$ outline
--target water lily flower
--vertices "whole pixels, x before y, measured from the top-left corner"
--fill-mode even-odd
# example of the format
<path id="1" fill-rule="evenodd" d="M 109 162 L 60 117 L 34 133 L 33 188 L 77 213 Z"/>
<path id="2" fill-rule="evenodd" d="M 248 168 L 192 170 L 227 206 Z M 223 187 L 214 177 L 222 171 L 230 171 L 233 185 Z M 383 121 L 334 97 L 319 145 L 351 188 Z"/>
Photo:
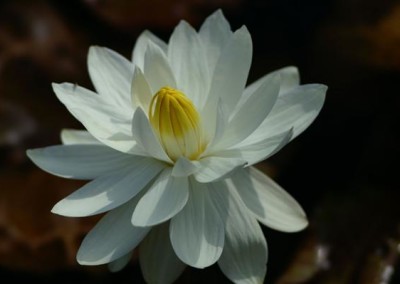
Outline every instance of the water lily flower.
<path id="1" fill-rule="evenodd" d="M 225 276 L 235 283 L 263 283 L 267 267 L 267 244 L 259 223 L 283 232 L 295 232 L 307 227 L 306 215 L 298 203 L 274 181 L 253 165 L 268 158 L 305 130 L 317 116 L 323 104 L 327 87 L 320 84 L 300 85 L 297 67 L 287 67 L 266 75 L 252 84 L 246 86 L 252 58 L 252 42 L 250 34 L 244 26 L 233 32 L 219 9 L 208 17 L 197 32 L 186 21 L 181 21 L 170 37 L 168 44 L 148 31 L 142 32 L 135 45 L 131 61 L 109 49 L 95 46 L 90 48 L 88 56 L 88 70 L 96 92 L 68 83 L 52 84 L 58 98 L 88 131 L 65 129 L 61 135 L 63 144 L 39 149 L 28 150 L 27 154 L 38 167 L 57 176 L 91 181 L 53 206 L 52 212 L 63 216 L 80 217 L 107 212 L 84 239 L 77 254 L 77 261 L 84 265 L 108 264 L 111 271 L 117 271 L 127 264 L 135 247 L 139 249 L 139 260 L 144 278 L 149 283 L 170 283 L 176 280 L 187 265 L 197 268 L 205 268 L 217 262 Z"/>

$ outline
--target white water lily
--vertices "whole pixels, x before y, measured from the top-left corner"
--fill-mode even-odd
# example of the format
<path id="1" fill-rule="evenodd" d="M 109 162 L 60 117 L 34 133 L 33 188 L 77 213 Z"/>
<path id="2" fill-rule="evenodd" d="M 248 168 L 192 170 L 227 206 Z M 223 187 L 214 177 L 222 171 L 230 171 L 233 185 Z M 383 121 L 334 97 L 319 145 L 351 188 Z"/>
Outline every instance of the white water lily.
<path id="1" fill-rule="evenodd" d="M 306 129 L 317 116 L 324 102 L 326 86 L 318 84 L 300 85 L 298 70 L 294 67 L 284 68 L 267 75 L 246 87 L 247 78 L 252 60 L 252 40 L 245 26 L 233 32 L 220 10 L 206 19 L 198 33 L 184 20 L 174 30 L 168 44 L 146 30 L 137 40 L 131 62 L 113 51 L 100 47 L 91 47 L 88 56 L 89 73 L 97 93 L 70 83 L 52 84 L 56 95 L 87 130 L 63 130 L 61 137 L 64 144 L 28 151 L 28 156 L 42 169 L 58 176 L 91 181 L 55 205 L 51 212 L 65 216 L 80 217 L 108 212 L 88 234 L 83 241 L 77 255 L 78 263 L 85 265 L 109 264 L 111 271 L 117 271 L 127 264 L 134 249 L 139 245 L 139 259 L 144 277 L 148 283 L 170 283 L 176 280 L 186 265 L 197 268 L 207 267 L 217 262 L 225 276 L 235 283 L 262 283 L 266 274 L 267 262 L 267 244 L 259 223 L 280 231 L 293 232 L 304 229 L 307 225 L 305 213 L 296 201 L 277 184 L 253 165 L 271 156 Z"/>

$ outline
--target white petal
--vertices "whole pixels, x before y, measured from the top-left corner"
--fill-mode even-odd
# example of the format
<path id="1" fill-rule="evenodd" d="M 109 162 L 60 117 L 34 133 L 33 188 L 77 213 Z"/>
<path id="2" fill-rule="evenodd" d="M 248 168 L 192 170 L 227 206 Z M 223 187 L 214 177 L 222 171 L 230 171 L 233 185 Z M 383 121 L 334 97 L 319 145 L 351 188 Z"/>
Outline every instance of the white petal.
<path id="1" fill-rule="evenodd" d="M 171 169 L 167 168 L 162 173 L 140 200 L 132 216 L 132 224 L 136 226 L 153 226 L 161 223 L 171 218 L 181 211 L 186 204 L 189 196 L 189 186 L 187 177 L 182 178 L 172 177 L 171 174 Z"/>
<path id="2" fill-rule="evenodd" d="M 88 131 L 82 130 L 66 129 L 62 129 L 61 134 L 61 140 L 64 145 L 79 144 L 102 144 L 98 140 L 93 137 Z"/>
<path id="3" fill-rule="evenodd" d="M 186 266 L 176 255 L 171 245 L 168 232 L 169 224 L 168 222 L 153 228 L 152 230 L 141 243 L 139 249 L 139 260 L 143 276 L 147 283 L 152 284 L 169 284 L 174 282 L 183 272 Z"/>
<path id="4" fill-rule="evenodd" d="M 102 213 L 110 210 L 128 201 L 142 190 L 166 165 L 150 158 L 133 156 L 126 166 L 118 171 L 98 178 L 85 185 L 62 200 L 53 207 L 52 212 L 60 215 L 74 217 L 82 217 Z"/>
<path id="5" fill-rule="evenodd" d="M 174 75 L 169 64 L 166 56 L 159 46 L 149 41 L 145 54 L 145 58 L 143 72 L 153 94 L 154 94 L 160 90 L 160 88 L 167 86 L 174 88 L 176 88 L 176 83 Z"/>
<path id="6" fill-rule="evenodd" d="M 131 112 L 122 111 L 99 95 L 88 90 L 69 83 L 57 84 L 52 83 L 53 89 L 59 99 L 68 109 L 85 127 L 94 137 L 103 143 L 117 150 L 124 152 L 132 152 L 136 144 L 131 135 Z M 119 139 L 113 139 L 116 135 Z"/>
<path id="7" fill-rule="evenodd" d="M 86 265 L 98 265 L 111 262 L 125 255 L 135 248 L 151 229 L 150 227 L 136 227 L 131 224 L 130 219 L 136 204 L 137 200 L 133 199 L 133 200 L 107 213 L 85 237 L 77 253 L 77 260 L 79 264 Z"/>
<path id="8" fill-rule="evenodd" d="M 130 85 L 132 80 L 133 70 L 133 64 L 129 61 L 119 54 L 107 48 L 93 46 L 89 48 L 88 61 L 88 70 L 92 81 L 98 93 L 109 101 L 114 103 L 123 109 L 129 110 L 130 104 Z"/>
<path id="9" fill-rule="evenodd" d="M 175 177 L 186 177 L 194 173 L 198 170 L 198 168 L 197 164 L 189 160 L 185 157 L 182 156 L 175 162 L 171 175 Z"/>
<path id="10" fill-rule="evenodd" d="M 280 231 L 289 232 L 295 232 L 304 229 L 308 224 L 306 216 L 303 210 L 297 202 L 292 197 L 270 178 L 258 170 L 251 166 L 250 168 L 243 170 L 237 172 L 232 178 L 236 188 L 247 207 L 251 211 L 255 214 L 258 220 L 267 226 Z"/>
<path id="11" fill-rule="evenodd" d="M 165 152 L 154 132 L 147 117 L 141 108 L 137 108 L 134 114 L 132 125 L 132 133 L 137 142 L 147 153 L 155 158 L 166 162 L 171 163 L 170 159 Z"/>
<path id="12" fill-rule="evenodd" d="M 168 58 L 175 76 L 177 83 L 177 88 L 188 96 L 197 107 L 203 103 L 200 101 L 205 99 L 205 95 L 209 87 L 209 80 L 208 69 L 205 52 L 196 32 L 187 22 L 181 21 L 172 34 L 168 46 Z"/>
<path id="13" fill-rule="evenodd" d="M 223 273 L 234 283 L 247 284 L 256 284 L 263 283 L 265 277 L 268 251 L 266 242 L 262 231 L 257 221 L 246 208 L 235 191 L 230 190 L 230 194 L 228 215 L 225 221 L 225 228 L 226 232 L 224 249 L 218 263 Z"/>
<path id="14" fill-rule="evenodd" d="M 246 161 L 239 157 L 226 157 L 213 156 L 209 157 L 203 158 L 196 163 L 198 168 L 198 170 L 193 174 L 196 180 L 202 183 L 206 183 L 216 181 L 225 178 L 235 170 L 238 168 L 243 167 L 246 163 Z"/>
<path id="15" fill-rule="evenodd" d="M 123 154 L 108 147 L 100 145 L 59 145 L 42 148 L 27 150 L 28 157 L 40 168 L 52 174 L 66 178 L 81 179 L 92 179 L 123 168 L 128 165 L 132 156 L 127 154 Z"/>
<path id="16" fill-rule="evenodd" d="M 265 80 L 255 92 L 249 96 L 247 100 L 240 107 L 229 122 L 223 137 L 215 147 L 219 149 L 227 148 L 240 142 L 249 136 L 265 119 L 273 107 L 277 99 L 279 92 L 279 73 L 275 76 L 272 76 Z"/>
<path id="17" fill-rule="evenodd" d="M 289 130 L 289 131 L 267 138 L 263 140 L 254 142 L 253 144 L 249 143 L 246 145 L 239 145 L 232 149 L 227 150 L 216 153 L 216 155 L 228 155 L 232 152 L 231 156 L 236 156 L 240 157 L 247 162 L 245 166 L 249 166 L 255 164 L 272 156 L 286 145 L 290 140 L 293 134 L 293 130 Z"/>
<path id="18" fill-rule="evenodd" d="M 133 108 L 140 107 L 145 111 L 148 111 L 152 97 L 152 95 L 149 84 L 147 82 L 141 70 L 137 67 L 135 67 L 135 69 L 132 81 L 131 91 L 132 101 Z"/>
<path id="19" fill-rule="evenodd" d="M 323 105 L 325 98 L 325 94 L 327 90 L 327 86 L 316 84 L 310 84 L 306 85 L 302 85 L 294 88 L 290 91 L 279 96 L 275 105 L 268 116 L 263 122 L 258 129 L 251 134 L 247 139 L 254 140 L 264 139 L 266 135 L 271 136 L 293 128 L 293 133 L 292 140 L 300 134 L 312 123 L 319 113 Z"/>
<path id="20" fill-rule="evenodd" d="M 191 179 L 191 185 L 190 196 L 188 202 L 181 212 L 171 219 L 170 226 L 170 236 L 172 245 L 176 254 L 184 263 L 197 268 L 203 268 L 211 265 L 217 261 L 221 254 L 224 243 L 224 237 L 223 222 L 209 195 L 209 190 L 206 184 L 201 184 Z"/>
<path id="21" fill-rule="evenodd" d="M 234 109 L 245 87 L 252 59 L 252 44 L 251 37 L 246 27 L 242 27 L 234 33 L 222 51 L 212 76 L 213 80 L 212 80 L 209 94 L 207 100 L 206 108 L 216 104 L 220 97 L 225 105 L 226 104 L 228 109 Z"/>
<path id="22" fill-rule="evenodd" d="M 157 45 L 166 55 L 167 49 L 167 44 L 152 33 L 150 31 L 146 30 L 140 34 L 135 44 L 132 55 L 132 60 L 133 64 L 137 66 L 142 70 L 144 69 L 144 59 L 146 50 L 149 43 L 150 42 Z"/>
<path id="23" fill-rule="evenodd" d="M 206 119 L 203 118 L 203 120 L 207 126 L 205 132 L 206 138 L 209 142 L 205 151 L 202 155 L 207 155 L 214 147 L 214 145 L 218 143 L 223 136 L 228 125 L 228 117 L 229 119 L 228 111 L 220 98 L 217 104 L 215 109 L 209 109 L 206 114 Z"/>
<path id="24" fill-rule="evenodd" d="M 108 269 L 112 272 L 117 272 L 123 269 L 130 261 L 132 257 L 133 253 L 132 251 L 125 255 L 109 263 L 108 264 Z"/>
<path id="25" fill-rule="evenodd" d="M 246 97 L 251 94 L 269 77 L 279 74 L 280 78 L 280 94 L 286 93 L 295 87 L 299 86 L 300 82 L 300 78 L 298 70 L 298 68 L 294 66 L 289 66 L 277 70 L 267 74 L 261 78 L 251 84 L 245 89 L 244 94 L 243 96 Z"/>
<path id="26" fill-rule="evenodd" d="M 216 65 L 220 55 L 226 44 L 233 34 L 231 30 L 230 26 L 228 22 L 219 8 L 218 10 L 208 17 L 204 22 L 201 27 L 199 32 L 199 36 L 202 42 L 207 54 L 206 60 L 208 64 L 208 67 L 210 76 L 213 74 L 215 66 Z"/>

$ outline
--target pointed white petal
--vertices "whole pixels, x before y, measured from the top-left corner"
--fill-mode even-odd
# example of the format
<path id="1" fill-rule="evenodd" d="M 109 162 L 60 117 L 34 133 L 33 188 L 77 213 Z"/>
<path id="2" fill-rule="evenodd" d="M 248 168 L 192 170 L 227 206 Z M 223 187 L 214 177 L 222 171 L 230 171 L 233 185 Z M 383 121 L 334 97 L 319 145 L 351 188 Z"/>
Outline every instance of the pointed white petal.
<path id="1" fill-rule="evenodd" d="M 136 226 L 153 226 L 168 220 L 177 214 L 186 205 L 189 195 L 189 186 L 187 177 L 182 178 L 172 177 L 170 168 L 166 168 L 140 200 L 132 216 L 132 224 Z"/>
<path id="2" fill-rule="evenodd" d="M 85 127 L 94 137 L 103 143 L 117 150 L 124 152 L 132 152 L 136 144 L 131 135 L 131 112 L 118 111 L 118 107 L 105 100 L 104 96 L 99 95 L 81 87 L 69 83 L 57 84 L 52 83 L 53 89 L 59 99 L 68 109 Z M 112 138 L 118 136 L 118 140 Z"/>
<path id="3" fill-rule="evenodd" d="M 174 282 L 183 272 L 186 266 L 176 255 L 171 245 L 168 229 L 170 224 L 167 222 L 165 223 L 153 228 L 152 230 L 141 243 L 139 249 L 139 260 L 143 276 L 147 283 L 154 284 L 169 284 Z"/>
<path id="4" fill-rule="evenodd" d="M 137 108 L 134 114 L 132 125 L 132 133 L 138 144 L 151 156 L 155 158 L 166 162 L 171 163 L 170 159 L 165 152 L 154 132 L 152 127 L 146 115 L 141 108 Z"/>
<path id="5" fill-rule="evenodd" d="M 227 148 L 240 142 L 249 136 L 265 119 L 275 104 L 279 93 L 279 81 L 280 83 L 279 73 L 275 76 L 271 76 L 261 84 L 259 88 L 255 90 L 233 115 L 232 119 L 230 120 L 223 137 L 215 147 L 221 149 Z"/>
<path id="6" fill-rule="evenodd" d="M 61 140 L 64 145 L 79 144 L 101 144 L 101 142 L 94 138 L 89 132 L 84 130 L 66 129 L 62 129 L 61 134 Z"/>
<path id="7" fill-rule="evenodd" d="M 281 94 L 285 93 L 298 86 L 299 86 L 300 82 L 300 78 L 298 70 L 298 68 L 294 66 L 289 66 L 277 70 L 265 75 L 259 79 L 248 86 L 246 88 L 244 92 L 243 97 L 246 97 L 251 94 L 257 89 L 258 89 L 263 82 L 269 77 L 279 74 L 280 78 L 280 94 Z"/>
<path id="8" fill-rule="evenodd" d="M 142 190 L 166 165 L 150 158 L 133 156 L 128 164 L 123 168 L 116 172 L 102 176 L 88 183 L 59 202 L 53 207 L 52 212 L 60 215 L 74 217 L 82 217 L 102 213 L 110 210 L 128 201 Z"/>
<path id="9" fill-rule="evenodd" d="M 240 157 L 232 157 L 230 156 L 226 157 L 214 156 L 203 158 L 197 162 L 198 170 L 193 174 L 196 180 L 202 183 L 206 183 L 216 181 L 225 178 L 234 171 L 239 168 L 245 166 L 246 163 L 247 162 Z"/>
<path id="10" fill-rule="evenodd" d="M 291 89 L 300 85 L 300 77 L 299 72 L 297 67 L 293 66 L 289 66 L 280 69 L 276 71 L 280 74 L 281 82 L 280 89 L 280 93 L 284 93 L 290 91 Z"/>
<path id="11" fill-rule="evenodd" d="M 81 179 L 92 179 L 123 168 L 128 165 L 132 156 L 127 154 L 123 154 L 108 147 L 100 145 L 59 145 L 42 148 L 27 150 L 28 157 L 40 168 L 52 174 L 66 178 Z"/>
<path id="12" fill-rule="evenodd" d="M 194 173 L 198 170 L 198 168 L 197 164 L 189 160 L 185 157 L 182 156 L 175 162 L 171 175 L 175 177 L 186 177 Z"/>
<path id="13" fill-rule="evenodd" d="M 114 103 L 123 109 L 129 110 L 130 104 L 130 85 L 132 80 L 133 70 L 133 64 L 118 53 L 106 48 L 95 46 L 89 48 L 88 59 L 88 70 L 92 81 L 98 93 L 109 101 Z"/>
<path id="14" fill-rule="evenodd" d="M 197 268 L 203 268 L 211 265 L 217 261 L 221 254 L 224 243 L 224 224 L 210 197 L 209 190 L 206 184 L 201 184 L 191 179 L 190 182 L 191 188 L 188 202 L 181 212 L 171 219 L 170 226 L 170 236 L 172 245 L 176 254 L 184 263 Z"/>
<path id="15" fill-rule="evenodd" d="M 259 221 L 269 227 L 280 231 L 289 232 L 295 232 L 304 229 L 308 224 L 306 216 L 300 205 L 292 197 L 270 178 L 258 170 L 253 167 L 251 167 L 237 172 L 232 178 L 233 181 L 236 188 L 248 209 L 254 213 Z"/>
<path id="16" fill-rule="evenodd" d="M 102 96 L 82 87 L 69 83 L 65 83 L 59 84 L 53 83 L 52 86 L 57 97 L 68 109 L 74 115 L 76 111 L 85 112 L 87 117 L 81 116 L 75 116 L 82 124 L 90 126 L 86 127 L 94 136 L 107 137 L 119 131 L 126 132 L 128 126 L 129 129 L 129 116 L 127 116 L 126 112 L 120 111 L 119 112 L 117 107 Z M 126 126 L 121 122 L 126 121 Z M 111 127 L 115 124 L 113 128 Z"/>
<path id="17" fill-rule="evenodd" d="M 167 44 L 152 33 L 150 31 L 146 30 L 139 35 L 139 36 L 135 44 L 132 55 L 132 61 L 134 65 L 139 67 L 142 71 L 144 68 L 144 59 L 146 50 L 149 43 L 150 42 L 151 42 L 156 45 L 166 54 L 167 50 Z"/>
<path id="18" fill-rule="evenodd" d="M 132 251 L 125 255 L 109 263 L 108 264 L 108 269 L 112 272 L 117 272 L 122 270 L 130 261 L 132 257 L 133 253 Z"/>
<path id="19" fill-rule="evenodd" d="M 223 104 L 221 98 L 217 104 L 214 112 L 211 112 L 215 109 L 209 109 L 209 111 L 205 113 L 206 117 L 203 120 L 207 126 L 205 130 L 206 140 L 210 141 L 205 151 L 202 155 L 206 156 L 214 147 L 220 140 L 223 136 L 228 125 L 228 117 L 229 119 L 228 111 L 225 105 Z"/>
<path id="20" fill-rule="evenodd" d="M 135 67 L 134 75 L 133 76 L 131 88 L 132 104 L 133 108 L 140 107 L 145 111 L 148 111 L 152 97 L 152 95 L 149 84 L 147 82 L 141 70 L 137 67 Z"/>
<path id="21" fill-rule="evenodd" d="M 130 220 L 137 201 L 138 200 L 134 199 L 133 200 L 107 213 L 85 237 L 77 253 L 77 262 L 83 265 L 98 265 L 111 262 L 125 255 L 135 248 L 151 229 L 150 227 L 136 227 L 131 224 Z"/>
<path id="22" fill-rule="evenodd" d="M 245 166 L 250 166 L 268 158 L 272 156 L 286 145 L 290 140 L 293 134 L 293 130 L 289 130 L 289 131 L 270 137 L 260 141 L 256 141 L 253 143 L 246 141 L 247 145 L 239 145 L 232 149 L 227 150 L 216 153 L 216 155 L 228 155 L 235 156 L 240 157 L 247 162 Z"/>
<path id="23" fill-rule="evenodd" d="M 160 90 L 160 88 L 167 86 L 174 88 L 176 88 L 176 81 L 173 73 L 169 64 L 166 56 L 160 47 L 150 41 L 145 52 L 144 63 L 144 67 L 143 72 L 148 83 L 150 87 L 152 94 L 154 94 Z"/>
<path id="24" fill-rule="evenodd" d="M 234 33 L 223 49 L 220 56 L 214 71 L 211 84 L 206 107 L 216 104 L 220 97 L 225 105 L 226 104 L 228 109 L 234 109 L 245 87 L 252 59 L 252 42 L 251 37 L 246 27 L 242 27 Z"/>
<path id="25" fill-rule="evenodd" d="M 222 271 L 232 282 L 240 284 L 256 284 L 263 283 L 265 277 L 268 251 L 266 241 L 262 231 L 257 221 L 250 213 L 244 205 L 240 198 L 234 190 L 229 190 L 230 195 L 228 215 L 225 221 L 225 228 L 226 232 L 224 249 L 218 263 Z"/>
<path id="26" fill-rule="evenodd" d="M 207 67 L 206 55 L 197 33 L 187 22 L 181 21 L 172 34 L 169 42 L 168 51 L 168 58 L 175 76 L 177 84 L 177 88 L 188 96 L 197 107 L 203 103 L 200 101 L 205 99 L 205 95 L 208 90 L 209 84 L 208 65 Z"/>
<path id="27" fill-rule="evenodd" d="M 203 44 L 203 48 L 205 48 L 207 56 L 206 59 L 208 66 L 210 76 L 212 76 L 213 72 L 222 51 L 229 40 L 233 33 L 232 32 L 229 24 L 222 12 L 221 9 L 219 9 L 211 15 L 205 20 L 200 29 L 199 34 L 200 39 Z"/>
<path id="28" fill-rule="evenodd" d="M 318 84 L 310 84 L 306 85 L 302 85 L 294 88 L 288 92 L 280 95 L 274 107 L 268 116 L 263 122 L 258 129 L 251 134 L 247 139 L 254 140 L 259 140 L 264 139 L 268 136 L 274 135 L 293 128 L 293 133 L 292 140 L 300 134 L 312 123 L 319 113 L 323 105 L 325 98 L 325 94 L 327 90 L 326 86 Z"/>

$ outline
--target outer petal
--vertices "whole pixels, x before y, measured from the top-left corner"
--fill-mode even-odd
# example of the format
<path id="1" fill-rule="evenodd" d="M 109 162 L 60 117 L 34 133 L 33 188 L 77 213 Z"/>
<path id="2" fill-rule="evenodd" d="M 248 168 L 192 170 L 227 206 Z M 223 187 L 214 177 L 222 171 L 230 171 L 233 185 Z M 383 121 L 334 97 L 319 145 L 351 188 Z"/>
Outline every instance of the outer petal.
<path id="1" fill-rule="evenodd" d="M 128 264 L 132 257 L 133 253 L 133 250 L 125 255 L 109 263 L 108 262 L 108 267 L 111 272 L 117 272 L 121 270 Z"/>
<path id="2" fill-rule="evenodd" d="M 263 84 L 263 82 L 269 78 L 269 77 L 274 76 L 279 74 L 280 78 L 280 94 L 285 93 L 296 87 L 300 85 L 300 78 L 299 73 L 297 67 L 293 66 L 289 66 L 277 70 L 267 74 L 253 83 L 246 87 L 243 96 L 245 98 L 250 95 Z"/>
<path id="3" fill-rule="evenodd" d="M 287 144 L 290 140 L 293 134 L 292 130 L 282 133 L 248 145 L 242 146 L 236 146 L 235 148 L 223 151 L 216 153 L 216 155 L 235 156 L 240 157 L 247 162 L 245 166 L 249 166 L 255 164 L 272 156 Z"/>
<path id="4" fill-rule="evenodd" d="M 148 30 L 144 30 L 139 36 L 135 44 L 132 55 L 132 61 L 134 65 L 139 67 L 142 71 L 144 68 L 144 59 L 146 50 L 149 43 L 150 42 L 151 42 L 160 48 L 166 55 L 167 51 L 167 44 Z"/>
<path id="5" fill-rule="evenodd" d="M 226 157 L 214 156 L 203 158 L 196 163 L 198 168 L 198 170 L 193 174 L 196 180 L 202 183 L 206 183 L 215 181 L 220 180 L 224 178 L 238 168 L 242 167 L 247 163 L 244 159 L 240 157 L 236 157 L 228 156 Z"/>
<path id="6" fill-rule="evenodd" d="M 114 103 L 124 110 L 129 111 L 130 107 L 130 85 L 132 80 L 133 70 L 133 64 L 119 54 L 109 49 L 95 46 L 93 46 L 89 49 L 88 60 L 88 70 L 92 81 L 98 93 L 105 97 L 109 101 Z"/>
<path id="7" fill-rule="evenodd" d="M 306 216 L 303 210 L 297 202 L 275 182 L 263 173 L 253 167 L 252 167 L 239 171 L 231 178 L 234 184 L 241 197 L 249 210 L 254 213 L 258 220 L 267 226 L 280 231 L 289 232 L 294 232 L 304 229 L 308 224 Z"/>
<path id="8" fill-rule="evenodd" d="M 224 134 L 219 143 L 215 147 L 220 149 L 223 148 L 227 148 L 238 143 L 248 137 L 265 119 L 273 107 L 277 99 L 279 92 L 279 84 L 280 80 L 279 75 L 270 77 L 262 83 L 258 89 L 252 94 L 248 98 L 238 109 L 236 113 L 234 113 Z"/>
<path id="9" fill-rule="evenodd" d="M 100 145 L 58 145 L 44 148 L 35 149 L 27 151 L 27 154 L 32 161 L 40 168 L 52 174 L 66 178 L 81 179 L 93 179 L 100 176 L 108 174 L 111 172 L 119 170 L 129 165 L 132 158 L 132 156 L 127 154 L 123 154 L 108 147 Z"/>
<path id="10" fill-rule="evenodd" d="M 141 108 L 139 108 L 135 111 L 132 123 L 132 129 L 133 135 L 139 145 L 151 156 L 155 158 L 166 162 L 171 163 L 170 159 L 165 152 L 160 143 L 149 122 L 147 117 Z"/>
<path id="11" fill-rule="evenodd" d="M 174 75 L 169 64 L 166 56 L 160 47 L 150 41 L 146 50 L 144 60 L 145 58 L 143 71 L 147 81 L 153 94 L 159 91 L 161 87 L 169 86 L 176 89 L 176 83 Z"/>
<path id="12" fill-rule="evenodd" d="M 267 254 L 267 245 L 262 231 L 257 221 L 246 208 L 235 191 L 229 190 L 230 195 L 228 214 L 225 224 L 226 233 L 224 250 L 218 262 L 220 267 L 223 272 L 232 282 L 237 283 L 256 284 L 263 283 L 266 274 Z"/>
<path id="13" fill-rule="evenodd" d="M 221 10 L 219 9 L 207 18 L 202 25 L 199 32 L 199 37 L 203 44 L 203 48 L 205 48 L 207 56 L 206 59 L 208 66 L 209 71 L 209 75 L 212 76 L 215 67 L 222 51 L 229 40 L 233 34 L 231 30 L 230 26 L 228 22 L 224 16 Z"/>
<path id="14" fill-rule="evenodd" d="M 147 283 L 152 284 L 166 284 L 173 283 L 181 274 L 184 270 L 186 266 L 176 255 L 171 245 L 168 230 L 169 223 L 165 223 L 154 228 L 151 231 L 142 242 L 139 248 L 139 260 L 143 276 Z"/>
<path id="15" fill-rule="evenodd" d="M 259 127 L 247 139 L 250 143 L 255 140 L 260 140 L 272 135 L 278 134 L 293 128 L 293 133 L 292 140 L 300 134 L 312 123 L 319 113 L 323 105 L 325 98 L 325 94 L 327 90 L 326 86 L 318 84 L 309 84 L 307 85 L 302 85 L 294 88 L 288 92 L 280 95 L 274 107 L 268 116 Z"/>
<path id="16" fill-rule="evenodd" d="M 140 200 L 132 216 L 132 224 L 136 226 L 153 226 L 161 223 L 171 218 L 181 211 L 186 204 L 189 196 L 189 186 L 187 177 L 182 178 L 172 177 L 170 168 L 166 168 L 161 174 L 151 187 Z"/>
<path id="17" fill-rule="evenodd" d="M 117 172 L 102 176 L 87 184 L 60 201 L 53 207 L 52 212 L 60 215 L 74 217 L 82 217 L 102 213 L 110 210 L 128 201 L 142 190 L 165 166 L 165 165 L 151 158 L 139 157 L 132 156 L 128 164 L 123 168 Z"/>
<path id="18" fill-rule="evenodd" d="M 168 58 L 172 69 L 177 81 L 177 87 L 185 93 L 192 101 L 197 106 L 203 103 L 200 101 L 205 99 L 205 95 L 208 91 L 210 78 L 209 77 L 205 51 L 195 30 L 185 21 L 181 21 L 172 34 L 169 42 L 168 51 Z"/>
<path id="19" fill-rule="evenodd" d="M 125 255 L 135 248 L 151 229 L 150 227 L 135 227 L 130 223 L 131 216 L 136 205 L 137 199 L 133 199 L 133 200 L 107 213 L 85 237 L 77 253 L 77 262 L 83 265 L 98 265 L 111 262 Z"/>
<path id="20" fill-rule="evenodd" d="M 209 190 L 205 184 L 198 183 L 191 179 L 191 188 L 189 200 L 184 209 L 173 218 L 170 223 L 170 236 L 172 245 L 176 254 L 184 263 L 197 268 L 203 268 L 211 265 L 217 261 L 221 254 L 224 243 L 224 224 L 209 195 Z"/>
<path id="21" fill-rule="evenodd" d="M 101 142 L 94 138 L 88 131 L 82 130 L 66 129 L 62 129 L 61 134 L 61 140 L 64 145 L 79 144 L 100 144 L 101 146 Z"/>
<path id="22" fill-rule="evenodd" d="M 52 83 L 53 89 L 59 99 L 68 109 L 85 127 L 94 137 L 103 143 L 113 148 L 123 152 L 127 152 L 132 151 L 136 144 L 131 135 L 131 112 L 118 111 L 117 107 L 108 101 L 102 96 L 80 87 L 69 83 L 57 84 Z"/>

